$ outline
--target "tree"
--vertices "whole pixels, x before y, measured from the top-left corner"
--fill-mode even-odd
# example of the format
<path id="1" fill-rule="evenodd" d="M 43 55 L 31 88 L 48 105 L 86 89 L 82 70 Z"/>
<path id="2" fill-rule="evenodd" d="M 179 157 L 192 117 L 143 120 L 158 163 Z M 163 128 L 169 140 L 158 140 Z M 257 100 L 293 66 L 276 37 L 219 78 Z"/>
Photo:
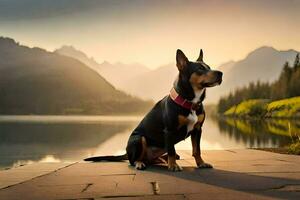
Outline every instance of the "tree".
<path id="1" fill-rule="evenodd" d="M 293 67 L 293 74 L 292 72 L 291 78 L 289 84 L 289 96 L 292 97 L 296 96 L 300 96 L 300 69 L 299 52 L 296 56 Z"/>
<path id="2" fill-rule="evenodd" d="M 254 82 L 249 83 L 249 85 L 241 88 L 237 88 L 234 92 L 232 92 L 227 96 L 221 98 L 218 105 L 218 110 L 221 114 L 231 107 L 245 100 L 258 98 L 263 99 L 280 99 L 292 97 L 296 96 L 300 96 L 300 61 L 299 54 L 297 54 L 292 68 L 287 61 L 283 67 L 282 71 L 279 77 L 275 82 L 271 83 L 265 82 L 267 83 L 261 83 L 260 81 Z"/>
<path id="3" fill-rule="evenodd" d="M 280 99 L 285 98 L 290 96 L 288 87 L 289 87 L 290 84 L 289 84 L 293 71 L 291 67 L 290 67 L 288 62 L 287 61 L 284 65 L 283 69 L 278 80 L 272 85 L 272 96 L 271 94 L 272 99 Z"/>
<path id="4" fill-rule="evenodd" d="M 296 70 L 300 68 L 299 54 L 298 52 L 297 54 L 294 62 L 293 69 Z"/>
<path id="5" fill-rule="evenodd" d="M 248 83 L 250 84 L 246 87 L 238 88 L 233 92 L 232 92 L 227 96 L 221 98 L 218 105 L 218 110 L 221 114 L 233 106 L 245 100 L 252 99 L 274 99 L 272 100 L 287 98 L 291 97 L 300 96 L 300 61 L 299 54 L 297 54 L 294 63 L 292 67 L 290 66 L 288 62 L 285 63 L 278 79 L 273 83 L 261 83 L 260 81 Z"/>

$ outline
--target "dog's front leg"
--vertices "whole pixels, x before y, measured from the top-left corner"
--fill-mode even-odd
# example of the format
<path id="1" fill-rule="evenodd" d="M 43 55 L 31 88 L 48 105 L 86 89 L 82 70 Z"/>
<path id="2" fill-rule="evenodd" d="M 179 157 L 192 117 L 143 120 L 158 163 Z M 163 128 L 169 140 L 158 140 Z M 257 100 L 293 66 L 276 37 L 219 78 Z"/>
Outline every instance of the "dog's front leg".
<path id="1" fill-rule="evenodd" d="M 168 155 L 168 169 L 171 171 L 181 171 L 182 169 L 176 162 L 176 154 L 174 140 L 174 132 L 170 131 L 166 131 L 165 134 L 165 145 Z"/>
<path id="2" fill-rule="evenodd" d="M 196 165 L 197 163 L 198 168 L 212 168 L 212 165 L 208 163 L 204 162 L 204 161 L 201 156 L 200 142 L 202 133 L 202 130 L 200 126 L 198 129 L 196 128 L 193 130 L 191 134 L 192 150 L 193 151 L 192 154 L 195 159 Z"/>

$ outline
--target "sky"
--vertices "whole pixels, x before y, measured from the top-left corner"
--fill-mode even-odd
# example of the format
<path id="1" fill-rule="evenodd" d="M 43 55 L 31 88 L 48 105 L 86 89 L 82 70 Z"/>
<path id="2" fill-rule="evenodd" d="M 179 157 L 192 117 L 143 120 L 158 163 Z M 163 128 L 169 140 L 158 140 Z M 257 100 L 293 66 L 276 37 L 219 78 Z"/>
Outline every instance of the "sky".
<path id="1" fill-rule="evenodd" d="M 241 60 L 251 51 L 262 46 L 271 46 L 280 50 L 294 49 L 300 51 L 300 28 L 299 24 L 300 18 L 300 0 L 169 0 L 50 0 L 0 0 L 0 36 L 10 37 L 24 45 L 32 47 L 37 46 L 52 51 L 63 45 L 71 45 L 94 58 L 99 62 L 105 61 L 131 63 L 136 62 L 141 63 L 153 69 L 161 65 L 175 61 L 175 55 L 177 48 L 182 49 L 190 60 L 196 60 L 201 47 L 204 51 L 204 60 L 213 67 L 230 60 Z"/>

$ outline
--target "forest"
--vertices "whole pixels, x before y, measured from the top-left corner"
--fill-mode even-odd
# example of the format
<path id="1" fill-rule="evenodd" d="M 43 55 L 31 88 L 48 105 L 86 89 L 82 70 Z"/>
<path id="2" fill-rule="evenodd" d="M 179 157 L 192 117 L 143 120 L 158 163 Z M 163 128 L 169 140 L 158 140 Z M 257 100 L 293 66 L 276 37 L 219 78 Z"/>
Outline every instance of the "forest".
<path id="1" fill-rule="evenodd" d="M 300 96 L 300 67 L 299 54 L 297 54 L 293 64 L 291 64 L 288 62 L 284 63 L 282 71 L 280 75 L 277 80 L 271 83 L 262 81 L 252 82 L 248 85 L 244 87 L 238 88 L 233 92 L 230 92 L 227 96 L 221 97 L 218 103 L 217 109 L 219 114 L 225 112 L 234 106 L 244 101 L 254 99 L 263 99 L 269 101 L 273 101 L 295 97 Z"/>

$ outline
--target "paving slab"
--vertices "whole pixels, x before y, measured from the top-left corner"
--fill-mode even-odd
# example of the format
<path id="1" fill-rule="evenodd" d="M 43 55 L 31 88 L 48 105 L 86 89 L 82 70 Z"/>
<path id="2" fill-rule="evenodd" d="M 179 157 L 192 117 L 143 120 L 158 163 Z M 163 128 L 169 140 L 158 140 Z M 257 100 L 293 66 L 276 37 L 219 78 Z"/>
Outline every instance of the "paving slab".
<path id="1" fill-rule="evenodd" d="M 0 170 L 0 189 L 24 182 L 32 179 L 36 177 L 44 175 L 52 172 L 67 166 L 71 165 L 73 163 L 66 163 L 61 162 L 57 163 L 35 163 L 27 165 L 12 168 L 8 170 Z"/>
<path id="2" fill-rule="evenodd" d="M 12 177 L 15 173 L 18 177 L 22 177 L 25 181 L 13 186 L 0 189 L 0 199 L 10 200 L 17 199 L 31 200 L 38 199 L 48 200 L 77 199 L 150 199 L 257 199 L 300 199 L 300 183 L 299 156 L 295 156 L 279 154 L 255 150 L 249 150 L 229 150 L 203 151 L 203 158 L 214 165 L 214 169 L 197 169 L 190 151 L 182 151 L 178 152 L 182 158 L 178 162 L 183 168 L 183 172 L 169 172 L 166 165 L 158 165 L 149 167 L 144 171 L 137 171 L 126 162 L 100 162 L 96 163 L 80 162 L 70 165 L 52 166 L 52 172 L 50 166 L 46 167 L 32 166 L 26 166 L 26 168 L 11 171 L 7 170 L 6 175 L 1 171 L 0 177 Z M 40 170 L 40 173 L 36 173 L 35 170 Z M 27 179 L 36 175 L 36 178 Z"/>

